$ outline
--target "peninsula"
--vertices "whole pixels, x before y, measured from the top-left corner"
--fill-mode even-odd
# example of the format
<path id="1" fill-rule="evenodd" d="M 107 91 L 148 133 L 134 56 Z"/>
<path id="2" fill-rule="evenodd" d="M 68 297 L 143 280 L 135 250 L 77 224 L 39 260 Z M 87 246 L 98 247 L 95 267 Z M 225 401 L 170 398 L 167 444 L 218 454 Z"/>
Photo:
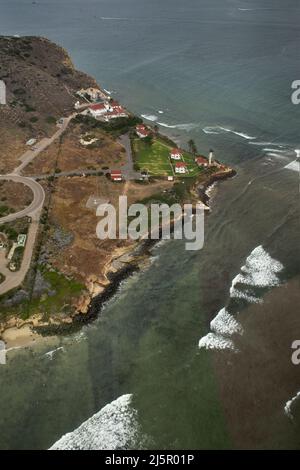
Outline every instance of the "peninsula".
<path id="1" fill-rule="evenodd" d="M 66 51 L 46 39 L 37 37 L 0 37 L 0 79 L 6 93 L 6 102 L 0 105 L 0 130 L 1 142 L 0 185 L 0 339 L 7 341 L 9 329 L 29 328 L 40 334 L 46 335 L 72 331 L 98 315 L 103 302 L 113 295 L 122 279 L 146 263 L 152 241 L 135 242 L 131 240 L 99 240 L 96 236 L 96 208 L 100 204 L 109 202 L 117 207 L 119 195 L 127 195 L 129 203 L 142 202 L 149 205 L 153 202 L 169 203 L 198 202 L 200 197 L 206 205 L 205 189 L 213 182 L 233 175 L 235 171 L 216 160 L 212 150 L 208 157 L 199 154 L 194 142 L 190 141 L 187 149 L 180 149 L 156 127 L 147 126 L 140 117 L 134 115 L 99 86 L 94 79 L 75 69 Z"/>

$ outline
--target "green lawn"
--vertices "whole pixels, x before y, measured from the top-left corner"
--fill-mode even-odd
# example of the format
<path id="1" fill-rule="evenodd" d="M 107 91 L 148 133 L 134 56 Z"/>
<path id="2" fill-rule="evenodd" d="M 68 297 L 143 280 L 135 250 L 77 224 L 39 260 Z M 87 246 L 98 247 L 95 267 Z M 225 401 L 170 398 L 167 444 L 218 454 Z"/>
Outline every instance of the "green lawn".
<path id="1" fill-rule="evenodd" d="M 170 152 L 172 147 L 158 139 L 155 139 L 151 146 L 140 139 L 135 139 L 133 142 L 134 151 L 136 158 L 136 162 L 138 163 L 141 170 L 147 170 L 150 175 L 157 176 L 175 176 L 175 168 L 176 161 L 170 161 Z M 183 156 L 183 160 L 188 164 L 188 173 L 181 175 L 176 175 L 182 177 L 193 177 L 198 175 L 202 170 L 198 168 L 197 164 L 194 161 L 194 157 L 188 153 L 186 151 Z"/>

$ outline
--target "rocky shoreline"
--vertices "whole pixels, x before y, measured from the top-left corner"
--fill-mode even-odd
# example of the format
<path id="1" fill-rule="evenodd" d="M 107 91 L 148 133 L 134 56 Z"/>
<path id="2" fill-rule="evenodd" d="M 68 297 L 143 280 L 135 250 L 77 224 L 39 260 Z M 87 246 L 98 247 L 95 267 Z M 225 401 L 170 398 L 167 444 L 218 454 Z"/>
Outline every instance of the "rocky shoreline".
<path id="1" fill-rule="evenodd" d="M 96 320 L 99 316 L 105 305 L 117 292 L 121 283 L 135 273 L 139 272 L 144 267 L 146 267 L 151 257 L 151 250 L 161 239 L 155 240 L 146 240 L 137 243 L 135 247 L 124 254 L 117 258 L 112 258 L 110 265 L 111 267 L 116 261 L 119 266 L 115 271 L 108 270 L 107 276 L 108 284 L 104 287 L 103 291 L 91 299 L 86 313 L 78 312 L 72 317 L 72 323 L 52 324 L 34 327 L 34 331 L 44 336 L 64 334 L 69 334 L 80 330 L 83 326 Z M 200 197 L 203 203 L 209 207 L 210 198 L 206 193 L 209 187 L 218 182 L 232 177 L 236 175 L 235 169 L 230 171 L 222 172 L 211 176 L 205 184 L 197 188 Z M 173 223 L 170 229 L 173 230 Z"/>
<path id="2" fill-rule="evenodd" d="M 99 317 L 106 303 L 115 296 L 122 282 L 149 265 L 150 260 L 152 255 L 151 251 L 161 239 L 155 240 L 150 239 L 137 242 L 117 256 L 113 256 L 106 267 L 106 274 L 107 284 L 103 285 L 94 280 L 89 280 L 89 296 L 85 296 L 77 310 L 73 315 L 60 321 L 54 320 L 47 322 L 43 322 L 38 316 L 23 321 L 20 319 L 11 319 L 2 327 L 1 334 L 5 341 L 6 332 L 8 332 L 19 328 L 22 339 L 19 346 L 16 340 L 17 347 L 33 346 L 34 342 L 42 338 L 48 338 L 64 335 L 69 335 L 80 331 L 83 326 L 93 322 Z M 208 189 L 217 182 L 230 178 L 236 175 L 236 170 L 229 170 L 213 174 L 204 184 L 194 186 L 201 201 L 209 208 L 210 197 L 207 193 Z M 28 341 L 22 336 L 21 329 L 28 329 Z"/>

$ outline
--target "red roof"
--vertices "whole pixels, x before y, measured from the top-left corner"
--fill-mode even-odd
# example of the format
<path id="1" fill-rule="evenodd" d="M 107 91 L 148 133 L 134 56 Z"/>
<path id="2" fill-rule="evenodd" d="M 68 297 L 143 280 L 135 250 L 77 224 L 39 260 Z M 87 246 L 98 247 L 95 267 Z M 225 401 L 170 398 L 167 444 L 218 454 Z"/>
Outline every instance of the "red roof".
<path id="1" fill-rule="evenodd" d="M 104 104 L 100 103 L 101 104 L 97 104 L 90 106 L 90 109 L 95 110 L 101 110 L 106 109 Z"/>
<path id="2" fill-rule="evenodd" d="M 110 106 L 113 108 L 120 106 L 120 105 L 117 101 L 113 100 L 109 102 Z"/>
<path id="3" fill-rule="evenodd" d="M 117 116 L 121 114 L 127 114 L 124 108 L 120 106 L 119 106 L 115 108 L 114 107 L 113 111 L 107 113 L 108 116 Z"/>
<path id="4" fill-rule="evenodd" d="M 149 135 L 149 131 L 146 127 L 145 125 L 137 125 L 136 127 L 136 131 L 142 135 L 147 136 Z"/>
<path id="5" fill-rule="evenodd" d="M 175 166 L 178 168 L 181 167 L 185 167 L 188 165 L 184 162 L 177 162 Z"/>
<path id="6" fill-rule="evenodd" d="M 110 172 L 111 176 L 117 177 L 118 175 L 119 177 L 122 176 L 122 172 L 119 170 L 111 170 L 111 174 Z"/>
<path id="7" fill-rule="evenodd" d="M 198 164 L 208 164 L 208 160 L 205 157 L 201 156 L 197 156 L 199 157 L 195 157 L 197 158 L 195 159 Z"/>
<path id="8" fill-rule="evenodd" d="M 183 152 L 179 149 L 178 148 L 174 148 L 173 150 L 172 148 L 171 154 L 174 155 L 178 155 L 176 154 L 182 155 Z"/>

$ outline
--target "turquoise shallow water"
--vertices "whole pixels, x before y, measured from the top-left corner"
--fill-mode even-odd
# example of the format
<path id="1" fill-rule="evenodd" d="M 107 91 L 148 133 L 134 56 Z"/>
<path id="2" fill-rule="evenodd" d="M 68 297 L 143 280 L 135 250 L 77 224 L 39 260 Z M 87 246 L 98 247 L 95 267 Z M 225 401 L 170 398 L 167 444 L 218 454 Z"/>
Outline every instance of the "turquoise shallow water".
<path id="1" fill-rule="evenodd" d="M 96 323 L 84 329 L 81 337 L 62 339 L 58 346 L 64 347 L 50 356 L 45 354 L 49 348 L 10 353 L 8 365 L 0 369 L 0 448 L 47 448 L 67 432 L 72 431 L 108 403 L 124 394 L 133 393 L 132 406 L 137 410 L 144 434 L 150 437 L 152 446 L 160 448 L 221 448 L 235 445 L 219 392 L 218 377 L 211 354 L 197 348 L 198 340 L 209 331 L 210 320 L 228 303 L 230 285 L 252 251 L 261 244 L 273 259 L 282 262 L 278 283 L 294 278 L 299 272 L 299 210 L 298 173 L 283 168 L 295 159 L 294 149 L 299 147 L 299 107 L 291 105 L 291 82 L 298 78 L 299 10 L 298 1 L 251 1 L 191 0 L 188 5 L 182 1 L 101 0 L 97 1 L 38 1 L 35 6 L 29 1 L 1 1 L 0 34 L 36 34 L 46 36 L 67 48 L 77 67 L 95 76 L 100 84 L 134 111 L 157 120 L 165 131 L 183 144 L 192 136 L 203 152 L 213 146 L 219 158 L 236 165 L 238 177 L 222 183 L 213 199 L 213 212 L 207 219 L 205 247 L 201 252 L 186 252 L 181 242 L 166 243 L 155 251 L 156 259 L 147 271 L 131 278 L 107 307 Z M 231 306 L 236 313 L 247 305 L 242 302 Z M 261 290 L 254 285 L 255 295 L 261 295 L 274 285 Z M 282 404 L 275 402 L 273 414 L 281 413 Z M 263 412 L 256 425 L 269 419 Z M 257 306 L 264 313 L 264 304 Z M 278 446 L 285 442 L 284 434 Z"/>

